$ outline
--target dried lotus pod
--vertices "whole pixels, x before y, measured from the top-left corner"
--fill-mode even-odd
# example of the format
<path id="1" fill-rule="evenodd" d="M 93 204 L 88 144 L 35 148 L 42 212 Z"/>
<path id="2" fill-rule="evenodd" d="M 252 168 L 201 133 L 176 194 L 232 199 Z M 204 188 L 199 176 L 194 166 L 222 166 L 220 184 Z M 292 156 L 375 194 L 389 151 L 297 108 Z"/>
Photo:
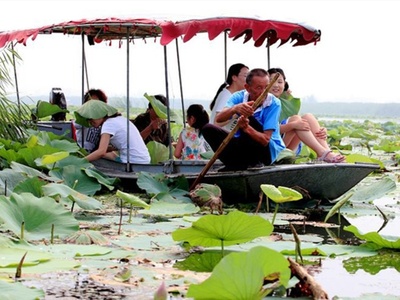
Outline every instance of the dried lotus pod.
<path id="1" fill-rule="evenodd" d="M 219 211 L 219 215 L 223 213 L 222 206 L 223 205 L 222 198 L 222 194 L 221 190 L 218 186 L 214 184 L 201 183 L 196 185 L 196 186 L 189 194 L 191 199 L 194 203 L 200 207 L 209 207 L 212 214 L 214 210 Z"/>

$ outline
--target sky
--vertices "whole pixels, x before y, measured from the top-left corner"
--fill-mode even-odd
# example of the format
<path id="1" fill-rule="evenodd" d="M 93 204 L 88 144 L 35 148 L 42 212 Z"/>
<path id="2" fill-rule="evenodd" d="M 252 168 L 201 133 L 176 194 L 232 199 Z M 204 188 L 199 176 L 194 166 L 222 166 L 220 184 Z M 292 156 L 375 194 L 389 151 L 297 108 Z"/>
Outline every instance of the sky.
<path id="1" fill-rule="evenodd" d="M 393 103 L 400 101 L 398 90 L 400 67 L 398 33 L 400 26 L 398 2 L 387 0 L 315 0 L 311 1 L 291 0 L 205 0 L 155 1 L 117 0 L 113 1 L 75 0 L 65 1 L 61 0 L 45 1 L 1 0 L 0 31 L 33 28 L 73 20 L 114 17 L 180 20 L 224 16 L 239 16 L 304 23 L 322 31 L 321 41 L 307 46 L 293 47 L 288 43 L 279 47 L 272 45 L 270 57 L 271 67 L 280 67 L 284 70 L 294 96 L 304 99 L 312 99 L 319 102 Z M 17 65 L 18 90 L 23 98 L 35 95 L 47 95 L 53 86 L 62 88 L 67 98 L 71 95 L 80 95 L 82 87 L 80 38 L 53 34 L 48 36 L 39 35 L 35 41 L 28 40 L 27 46 L 17 45 L 16 50 L 24 60 Z M 210 41 L 201 33 L 188 42 L 180 44 L 180 63 L 182 70 L 182 89 L 185 99 L 212 100 L 218 88 L 225 81 L 223 42 L 222 36 Z M 158 41 L 137 41 L 131 50 L 130 89 L 131 96 L 142 97 L 144 93 L 153 94 L 165 94 L 163 48 Z M 102 45 L 87 49 L 88 80 L 90 88 L 101 88 L 110 96 L 126 96 L 126 51 L 115 44 L 111 47 Z M 266 47 L 255 48 L 251 42 L 243 44 L 241 40 L 228 43 L 228 65 L 240 62 L 252 68 L 260 67 L 268 69 Z M 179 98 L 181 93 L 177 71 L 175 43 L 171 43 L 167 48 L 168 55 L 170 98 Z M 15 94 L 15 88 L 8 87 L 9 94 Z"/>

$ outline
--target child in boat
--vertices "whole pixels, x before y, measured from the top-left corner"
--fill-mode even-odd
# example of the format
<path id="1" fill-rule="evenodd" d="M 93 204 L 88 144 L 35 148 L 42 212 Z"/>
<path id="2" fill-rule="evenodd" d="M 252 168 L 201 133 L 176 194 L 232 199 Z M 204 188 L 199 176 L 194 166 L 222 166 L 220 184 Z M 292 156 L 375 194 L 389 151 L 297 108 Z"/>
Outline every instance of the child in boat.
<path id="1" fill-rule="evenodd" d="M 202 159 L 201 154 L 207 151 L 207 146 L 205 141 L 200 131 L 205 124 L 209 123 L 209 117 L 203 106 L 199 104 L 191 104 L 187 110 L 187 123 L 189 127 L 184 128 L 180 134 L 178 141 L 175 147 L 174 156 L 183 160 L 198 160 Z"/>
<path id="2" fill-rule="evenodd" d="M 288 117 L 283 118 L 280 125 L 280 130 L 286 147 L 297 153 L 302 142 L 316 152 L 318 160 L 330 163 L 340 163 L 345 161 L 345 156 L 338 154 L 334 154 L 331 150 L 327 142 L 327 132 L 325 128 L 321 127 L 314 115 L 308 114 L 301 116 L 295 114 Z M 288 83 L 287 85 L 285 74 L 283 70 L 279 68 L 272 68 L 267 71 L 271 76 L 278 73 L 279 77 L 275 82 L 270 91 L 273 94 L 282 101 L 287 101 L 282 96 L 288 89 Z"/>
<path id="3" fill-rule="evenodd" d="M 88 161 L 92 161 L 103 158 L 125 163 L 130 162 L 130 163 L 145 164 L 150 163 L 150 156 L 147 148 L 138 130 L 134 124 L 120 114 L 116 109 L 101 101 L 88 101 L 81 106 L 75 113 L 77 123 L 87 127 L 91 126 L 97 128 L 101 127 L 99 147 L 94 151 L 85 157 Z"/>

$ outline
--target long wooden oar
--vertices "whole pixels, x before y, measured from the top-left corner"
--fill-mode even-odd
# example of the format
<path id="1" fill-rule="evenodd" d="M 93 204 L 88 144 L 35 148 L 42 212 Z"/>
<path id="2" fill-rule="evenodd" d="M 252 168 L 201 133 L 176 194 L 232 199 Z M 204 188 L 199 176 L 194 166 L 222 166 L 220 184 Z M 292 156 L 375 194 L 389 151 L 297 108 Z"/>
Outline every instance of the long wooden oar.
<path id="1" fill-rule="evenodd" d="M 218 149 L 215 152 L 213 156 L 206 165 L 192 184 L 189 190 L 193 190 L 196 186 L 204 177 L 210 168 L 217 159 L 220 154 L 238 130 L 239 128 L 238 122 L 232 130 L 222 142 Z M 264 100 L 266 97 L 270 89 L 279 77 L 280 75 L 278 72 L 270 82 L 263 92 L 256 100 L 253 104 L 253 109 L 255 109 L 260 105 L 261 105 Z"/>

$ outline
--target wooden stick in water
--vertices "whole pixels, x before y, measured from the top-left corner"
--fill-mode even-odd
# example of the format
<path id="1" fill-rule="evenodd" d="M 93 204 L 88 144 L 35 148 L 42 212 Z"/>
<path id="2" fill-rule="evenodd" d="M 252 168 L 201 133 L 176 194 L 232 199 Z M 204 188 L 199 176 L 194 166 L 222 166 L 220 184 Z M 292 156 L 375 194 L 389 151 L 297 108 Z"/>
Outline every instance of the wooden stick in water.
<path id="1" fill-rule="evenodd" d="M 232 130 L 223 141 L 213 156 L 206 165 L 192 184 L 189 190 L 193 190 L 196 186 L 204 177 L 212 165 L 217 159 L 226 146 L 238 130 L 240 125 L 236 124 L 234 128 Z M 255 109 L 262 104 L 268 94 L 269 91 L 280 75 L 278 72 L 270 82 L 263 92 L 256 100 L 253 104 L 253 109 Z"/>

